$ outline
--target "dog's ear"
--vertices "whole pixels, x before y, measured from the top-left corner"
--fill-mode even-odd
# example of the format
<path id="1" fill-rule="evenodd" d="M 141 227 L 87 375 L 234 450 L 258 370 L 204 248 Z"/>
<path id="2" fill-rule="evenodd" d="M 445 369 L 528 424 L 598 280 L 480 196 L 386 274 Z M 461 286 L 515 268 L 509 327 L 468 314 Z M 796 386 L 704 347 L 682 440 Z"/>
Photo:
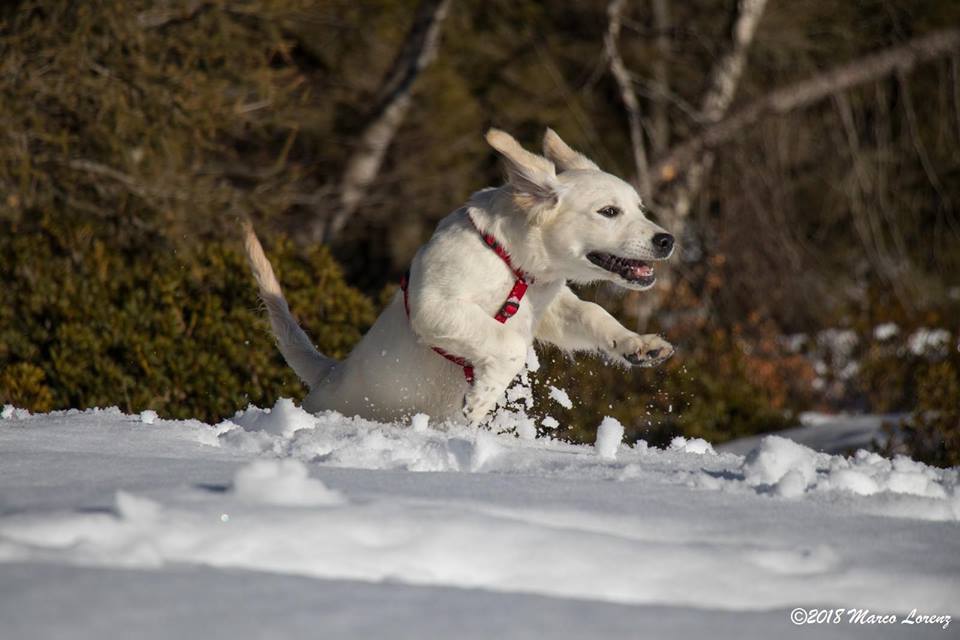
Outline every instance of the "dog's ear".
<path id="1" fill-rule="evenodd" d="M 596 164 L 585 156 L 568 146 L 553 129 L 548 128 L 544 134 L 543 143 L 544 155 L 553 162 L 559 171 L 576 170 L 600 170 Z"/>
<path id="2" fill-rule="evenodd" d="M 551 208 L 556 205 L 559 199 L 559 185 L 554 164 L 545 158 L 525 150 L 512 136 L 502 130 L 491 128 L 486 134 L 486 140 L 504 159 L 507 171 L 507 177 L 516 194 L 515 199 L 519 205 L 530 210 L 537 209 L 541 210 Z"/>

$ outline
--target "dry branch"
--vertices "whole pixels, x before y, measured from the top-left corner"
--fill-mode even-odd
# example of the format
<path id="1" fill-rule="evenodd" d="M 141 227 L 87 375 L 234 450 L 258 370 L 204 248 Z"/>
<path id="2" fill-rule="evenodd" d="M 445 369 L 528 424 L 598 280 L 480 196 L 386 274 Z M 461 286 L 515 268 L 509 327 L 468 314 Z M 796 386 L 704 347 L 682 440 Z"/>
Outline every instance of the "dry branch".
<path id="1" fill-rule="evenodd" d="M 767 4 L 767 0 L 737 0 L 731 19 L 728 44 L 725 53 L 719 57 L 710 72 L 708 86 L 701 102 L 701 120 L 705 122 L 718 122 L 725 116 L 734 98 L 746 65 L 748 52 Z M 686 221 L 713 163 L 713 154 L 706 151 L 692 159 L 683 178 L 667 193 L 657 189 L 661 181 L 654 182 L 662 174 L 656 173 L 650 176 L 652 200 L 659 208 L 666 226 L 677 236 L 681 238 L 685 236 Z M 644 328 L 660 299 L 660 295 L 650 295 L 641 299 L 636 309 L 638 327 Z M 672 286 L 672 274 L 667 271 L 661 279 L 660 292 Z"/>
<path id="2" fill-rule="evenodd" d="M 621 99 L 626 109 L 634 164 L 637 175 L 637 182 L 643 194 L 647 196 L 652 193 L 648 159 L 644 141 L 639 102 L 633 88 L 632 76 L 626 67 L 620 52 L 618 44 L 622 23 L 622 15 L 626 0 L 612 0 L 607 7 L 608 25 L 604 40 L 605 49 L 610 71 L 619 88 Z"/>
<path id="3" fill-rule="evenodd" d="M 668 64 L 671 54 L 670 19 L 669 0 L 652 0 L 652 6 L 656 35 L 654 42 L 657 54 L 656 58 L 653 64 L 653 78 L 657 96 L 651 103 L 651 145 L 655 157 L 664 153 L 669 146 L 670 131 L 666 97 L 670 95 L 670 81 Z"/>
<path id="4" fill-rule="evenodd" d="M 436 57 L 441 27 L 449 8 L 450 0 L 423 0 L 419 6 L 412 26 L 380 90 L 373 117 L 360 134 L 356 149 L 348 160 L 339 185 L 340 200 L 338 209 L 328 221 L 318 215 L 306 233 L 315 238 L 329 242 L 337 236 L 362 201 L 378 174 L 387 150 L 405 118 L 411 104 L 414 84 L 420 75 Z"/>
<path id="5" fill-rule="evenodd" d="M 706 128 L 699 134 L 671 150 L 667 157 L 658 162 L 653 173 L 654 183 L 658 185 L 670 181 L 697 161 L 703 153 L 728 142 L 747 127 L 772 114 L 781 114 L 811 105 L 825 98 L 896 72 L 904 73 L 919 64 L 960 50 L 960 30 L 952 29 L 935 32 L 910 41 L 905 44 L 863 57 L 808 79 L 775 90 L 727 117 Z"/>

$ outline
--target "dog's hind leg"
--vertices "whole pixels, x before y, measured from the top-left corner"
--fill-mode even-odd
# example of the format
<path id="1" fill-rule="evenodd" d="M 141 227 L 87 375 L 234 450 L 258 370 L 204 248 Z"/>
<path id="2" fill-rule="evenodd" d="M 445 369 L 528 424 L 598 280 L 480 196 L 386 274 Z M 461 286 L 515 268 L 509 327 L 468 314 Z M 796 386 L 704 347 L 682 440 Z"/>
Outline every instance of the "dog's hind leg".
<path id="1" fill-rule="evenodd" d="M 310 387 L 317 386 L 337 362 L 321 354 L 315 347 L 292 315 L 283 294 L 278 280 L 249 221 L 243 220 L 242 225 L 245 250 L 254 276 L 258 284 L 261 298 L 267 310 L 272 329 L 279 349 L 285 360 L 298 376 Z"/>

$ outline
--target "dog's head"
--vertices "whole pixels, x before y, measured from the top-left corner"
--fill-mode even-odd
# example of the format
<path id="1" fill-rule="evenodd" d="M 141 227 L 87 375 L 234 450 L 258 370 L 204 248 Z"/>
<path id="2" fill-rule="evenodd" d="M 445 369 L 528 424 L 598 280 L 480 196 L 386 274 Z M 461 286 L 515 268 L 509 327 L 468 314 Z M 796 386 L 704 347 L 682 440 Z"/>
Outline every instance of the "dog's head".
<path id="1" fill-rule="evenodd" d="M 629 183 L 599 169 L 596 164 L 570 147 L 553 131 L 548 129 L 544 138 L 544 157 L 528 152 L 510 134 L 491 128 L 486 137 L 488 142 L 504 159 L 515 206 L 532 227 L 537 227 L 544 251 L 561 277 L 577 282 L 608 280 L 630 289 L 643 290 L 654 286 L 655 276 L 651 262 L 666 259 L 673 253 L 674 237 L 647 218 L 639 195 Z"/>

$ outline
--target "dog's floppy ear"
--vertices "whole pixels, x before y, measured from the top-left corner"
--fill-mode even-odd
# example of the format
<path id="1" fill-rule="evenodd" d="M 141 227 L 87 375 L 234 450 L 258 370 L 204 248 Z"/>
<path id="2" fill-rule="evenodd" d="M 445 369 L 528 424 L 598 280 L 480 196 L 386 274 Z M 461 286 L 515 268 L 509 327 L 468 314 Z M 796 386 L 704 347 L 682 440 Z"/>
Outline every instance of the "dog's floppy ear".
<path id="1" fill-rule="evenodd" d="M 511 135 L 501 130 L 492 128 L 486 134 L 486 140 L 504 159 L 507 171 L 508 182 L 514 189 L 517 203 L 528 209 L 541 209 L 554 207 L 559 199 L 559 185 L 554 164 L 545 158 L 525 150 Z"/>
<path id="2" fill-rule="evenodd" d="M 592 160 L 568 146 L 553 129 L 548 128 L 544 134 L 543 145 L 544 155 L 553 162 L 559 171 L 576 170 L 600 170 Z"/>

